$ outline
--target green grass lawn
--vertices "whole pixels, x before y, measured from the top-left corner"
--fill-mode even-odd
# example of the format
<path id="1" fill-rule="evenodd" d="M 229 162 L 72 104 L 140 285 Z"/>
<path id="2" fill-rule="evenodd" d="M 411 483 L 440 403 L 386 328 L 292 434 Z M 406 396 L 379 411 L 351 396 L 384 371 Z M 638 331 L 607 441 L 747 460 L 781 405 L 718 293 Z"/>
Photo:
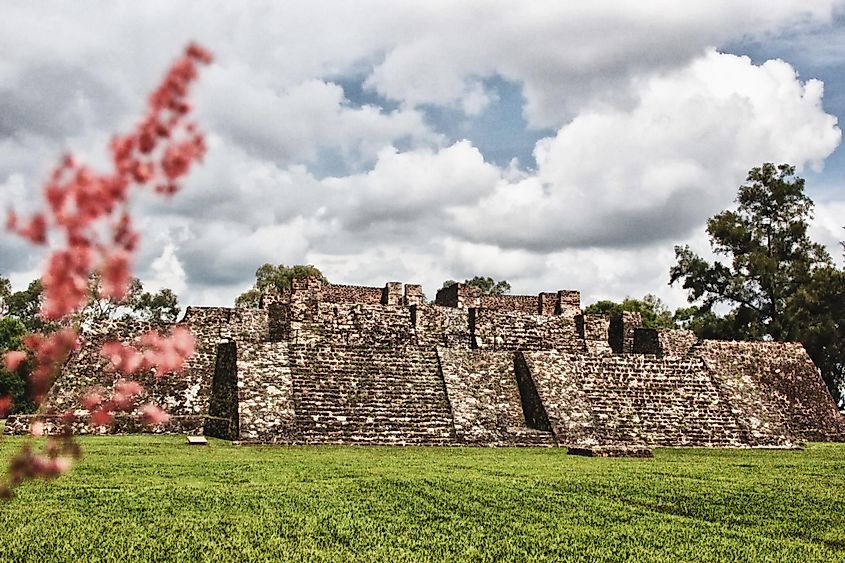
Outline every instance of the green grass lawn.
<path id="1" fill-rule="evenodd" d="M 803 451 L 757 451 L 678 449 L 656 450 L 654 459 L 602 459 L 567 456 L 564 449 L 332 447 L 269 447 L 235 446 L 213 439 L 208 447 L 187 447 L 183 437 L 83 437 L 85 456 L 72 473 L 48 483 L 36 482 L 20 487 L 15 498 L 0 505 L 0 561 L 265 561 L 269 560 L 486 561 L 773 561 L 845 561 L 845 445 L 813 444 Z M 6 460 L 23 439 L 0 439 L 0 453 Z"/>

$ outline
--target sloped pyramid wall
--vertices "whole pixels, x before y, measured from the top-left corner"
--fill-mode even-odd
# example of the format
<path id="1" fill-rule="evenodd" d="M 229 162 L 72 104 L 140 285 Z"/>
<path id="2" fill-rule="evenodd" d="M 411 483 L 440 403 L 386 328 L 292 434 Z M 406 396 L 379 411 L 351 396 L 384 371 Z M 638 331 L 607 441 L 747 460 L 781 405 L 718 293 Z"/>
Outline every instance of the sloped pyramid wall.
<path id="1" fill-rule="evenodd" d="M 528 427 L 520 391 L 514 372 L 514 354 L 510 352 L 498 352 L 483 350 L 471 350 L 437 347 L 437 354 L 452 412 L 457 440 L 465 444 L 504 445 L 554 445 L 554 438 L 551 432 Z"/>
<path id="2" fill-rule="evenodd" d="M 660 446 L 741 446 L 747 438 L 731 411 L 731 405 L 714 381 L 700 358 L 664 358 L 646 355 L 623 356 L 619 355 L 568 354 L 549 351 L 524 353 L 522 368 L 529 373 L 540 396 L 558 440 L 569 445 L 622 444 L 640 444 Z M 770 445 L 789 445 L 788 440 L 773 439 Z"/>
<path id="3" fill-rule="evenodd" d="M 800 343 L 703 341 L 693 352 L 702 359 L 730 397 L 739 423 L 749 433 L 751 443 L 765 443 L 774 434 L 796 436 L 798 440 L 821 441 L 845 441 L 845 418 L 840 414 L 817 369 Z"/>

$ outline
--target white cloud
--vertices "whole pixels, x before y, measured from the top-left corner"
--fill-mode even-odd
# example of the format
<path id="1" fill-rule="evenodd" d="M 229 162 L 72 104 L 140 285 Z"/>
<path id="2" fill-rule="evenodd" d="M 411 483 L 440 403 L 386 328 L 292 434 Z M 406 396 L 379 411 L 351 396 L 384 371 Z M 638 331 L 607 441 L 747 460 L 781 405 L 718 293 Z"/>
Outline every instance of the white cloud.
<path id="1" fill-rule="evenodd" d="M 816 81 L 800 82 L 790 64 L 774 60 L 757 67 L 746 58 L 710 51 L 684 69 L 640 81 L 637 104 L 630 110 L 587 111 L 559 130 L 555 136 L 539 141 L 535 150 L 538 173 L 514 184 L 502 183 L 478 205 L 468 206 L 453 213 L 466 238 L 514 247 L 554 250 L 565 246 L 630 245 L 681 236 L 730 203 L 749 168 L 765 161 L 786 162 L 817 167 L 838 146 L 841 136 L 835 117 L 825 113 L 821 104 L 822 85 Z"/>
<path id="2" fill-rule="evenodd" d="M 183 294 L 187 288 L 185 272 L 176 254 L 176 249 L 174 243 L 167 243 L 164 248 L 161 255 L 152 262 L 150 267 L 154 275 L 151 279 L 145 281 L 144 286 L 147 291 L 155 292 L 164 288 L 168 288 L 178 295 Z"/>
<path id="3" fill-rule="evenodd" d="M 217 63 L 204 71 L 195 95 L 200 123 L 209 133 L 210 153 L 182 192 L 166 203 L 143 195 L 135 204 L 144 235 L 138 273 L 151 284 L 185 285 L 182 304 L 227 304 L 252 282 L 253 270 L 263 262 L 315 262 L 335 281 L 380 285 L 388 279 L 423 282 L 430 297 L 444 279 L 482 274 L 508 278 L 518 291 L 581 287 L 586 298 L 621 297 L 662 290 L 675 303 L 683 296 L 665 287 L 674 242 L 702 238 L 704 218 L 729 205 L 747 169 L 768 159 L 818 167 L 839 142 L 839 131 L 821 106 L 821 83 L 799 81 L 789 63 L 774 60 L 762 65 L 706 48 L 748 38 L 762 40 L 826 26 L 840 1 L 642 1 L 620 8 L 618 2 L 497 2 L 384 2 L 278 3 L 246 8 L 224 3 L 93 3 L 69 8 L 62 4 L 7 3 L 0 28 L 0 203 L 29 205 L 48 168 L 63 148 L 103 158 L 97 151 L 113 130 L 127 128 L 143 108 L 143 96 L 186 41 L 196 39 L 214 50 Z M 470 123 L 497 102 L 489 78 L 502 78 L 521 87 L 528 123 L 555 131 L 536 146 L 537 171 L 497 167 L 486 160 L 472 140 L 446 139 L 425 117 L 430 106 Z M 20 243 L 0 239 L 0 267 L 22 279 L 36 261 Z M 818 206 L 816 234 L 833 245 L 838 235 L 841 201 Z M 364 93 L 343 92 L 347 84 L 364 85 Z M 387 99 L 386 109 L 376 106 L 377 94 Z"/>
<path id="4" fill-rule="evenodd" d="M 325 195 L 331 209 L 341 217 L 351 229 L 363 229 L 379 222 L 414 222 L 421 217 L 441 211 L 445 208 L 466 203 L 473 203 L 490 191 L 498 180 L 500 173 L 497 167 L 484 161 L 482 154 L 469 141 L 461 141 L 437 151 L 422 149 L 400 152 L 392 148 L 380 151 L 373 169 L 366 173 L 337 178 L 327 178 L 321 183 L 330 190 Z"/>
<path id="5" fill-rule="evenodd" d="M 829 250 L 834 261 L 842 267 L 845 256 L 845 250 L 840 243 L 845 240 L 845 200 L 832 201 L 818 201 L 815 206 L 814 217 L 809 230 L 809 235 L 811 239 L 825 245 Z"/>
<path id="6" fill-rule="evenodd" d="M 422 114 L 415 110 L 396 110 L 387 114 L 375 106 L 351 107 L 345 98 L 343 90 L 339 85 L 315 79 L 302 81 L 280 90 L 258 79 L 241 66 L 233 68 L 217 64 L 209 71 L 202 90 L 200 119 L 211 128 L 258 156 L 276 163 L 315 162 L 324 149 L 338 149 L 352 164 L 371 158 L 372 154 L 399 139 L 407 138 L 417 142 L 432 142 L 440 138 L 424 123 Z"/>

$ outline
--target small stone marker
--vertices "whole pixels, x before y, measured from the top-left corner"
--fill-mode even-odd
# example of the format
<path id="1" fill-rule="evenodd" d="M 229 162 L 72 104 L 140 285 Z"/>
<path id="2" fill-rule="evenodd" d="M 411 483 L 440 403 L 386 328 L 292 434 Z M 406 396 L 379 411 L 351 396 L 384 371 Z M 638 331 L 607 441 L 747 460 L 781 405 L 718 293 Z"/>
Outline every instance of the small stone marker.
<path id="1" fill-rule="evenodd" d="M 566 451 L 570 455 L 577 455 L 591 457 L 628 457 L 649 458 L 653 457 L 653 453 L 651 449 L 645 446 L 633 445 L 596 445 L 598 446 L 580 447 L 571 447 Z"/>
<path id="2" fill-rule="evenodd" d="M 206 445 L 209 443 L 204 436 L 197 436 L 187 435 L 187 441 L 189 445 Z"/>

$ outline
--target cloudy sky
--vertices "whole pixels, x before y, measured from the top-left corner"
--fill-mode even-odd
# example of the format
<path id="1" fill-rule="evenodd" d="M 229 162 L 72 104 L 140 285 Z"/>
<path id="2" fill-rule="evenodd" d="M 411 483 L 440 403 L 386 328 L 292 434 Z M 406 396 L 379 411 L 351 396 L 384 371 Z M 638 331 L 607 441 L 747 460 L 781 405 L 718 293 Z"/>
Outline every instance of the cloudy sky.
<path id="1" fill-rule="evenodd" d="M 510 280 L 516 294 L 577 287 L 585 301 L 656 293 L 673 306 L 684 304 L 683 291 L 666 285 L 675 243 L 706 252 L 705 219 L 730 205 L 749 168 L 770 160 L 797 165 L 817 206 L 813 234 L 840 259 L 845 217 L 845 161 L 838 122 L 845 114 L 845 2 L 796 0 L 588 2 L 439 1 L 413 2 L 28 2 L 0 1 L 0 205 L 29 209 L 38 204 L 41 183 L 60 153 L 69 150 L 97 163 L 111 132 L 128 129 L 142 110 L 146 95 L 187 41 L 197 40 L 214 52 L 217 61 L 203 72 L 195 93 L 198 120 L 208 133 L 210 152 L 179 195 L 168 201 L 143 196 L 134 202 L 145 237 L 135 270 L 149 288 L 172 287 L 187 305 L 227 305 L 252 282 L 261 263 L 316 263 L 332 282 L 379 285 L 389 280 L 422 283 L 431 298 L 444 279 L 482 274 Z M 0 236 L 0 271 L 19 288 L 35 276 L 43 257 L 9 235 Z"/>

